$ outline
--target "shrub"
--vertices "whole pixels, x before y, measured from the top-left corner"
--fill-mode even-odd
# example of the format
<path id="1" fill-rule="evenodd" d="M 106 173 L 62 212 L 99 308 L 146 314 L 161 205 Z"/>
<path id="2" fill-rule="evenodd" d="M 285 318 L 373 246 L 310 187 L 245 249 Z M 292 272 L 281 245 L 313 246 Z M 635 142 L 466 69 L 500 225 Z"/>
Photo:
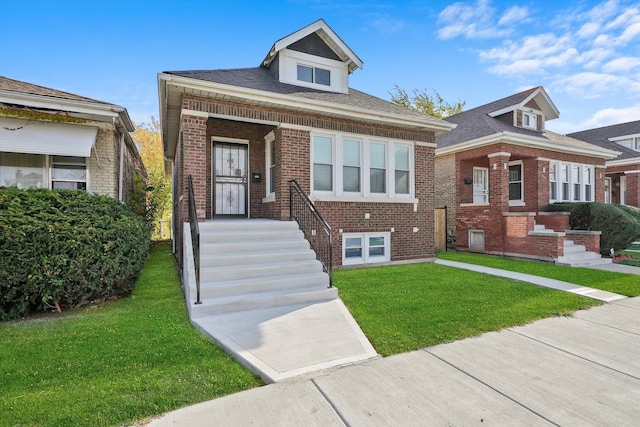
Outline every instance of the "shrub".
<path id="1" fill-rule="evenodd" d="M 109 197 L 89 194 L 85 192 L 65 190 L 55 191 L 39 189 L 23 190 L 12 188 L 0 188 L 0 312 L 0 319 L 4 320 L 17 318 L 38 311 L 43 311 L 55 306 L 59 310 L 79 305 L 92 300 L 98 300 L 129 293 L 148 253 L 150 238 L 150 228 L 144 220 L 118 201 Z"/>
<path id="2" fill-rule="evenodd" d="M 570 228 L 577 230 L 596 230 L 602 232 L 600 241 L 601 253 L 608 254 L 611 247 L 616 251 L 625 250 L 632 242 L 640 237 L 640 211 L 636 209 L 626 206 L 591 202 L 593 203 L 556 203 L 549 206 L 549 211 L 570 211 Z"/>

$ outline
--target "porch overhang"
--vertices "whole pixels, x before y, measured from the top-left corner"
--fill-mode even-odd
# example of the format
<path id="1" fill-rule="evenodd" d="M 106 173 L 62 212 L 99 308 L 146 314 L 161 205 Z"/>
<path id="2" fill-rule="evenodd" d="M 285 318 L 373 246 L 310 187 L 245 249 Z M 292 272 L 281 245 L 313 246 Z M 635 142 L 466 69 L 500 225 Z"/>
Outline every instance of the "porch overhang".
<path id="1" fill-rule="evenodd" d="M 163 73 L 158 73 L 160 120 L 163 131 L 163 141 L 166 158 L 170 159 L 174 157 L 180 126 L 180 117 L 182 113 L 182 101 L 184 94 L 213 99 L 240 102 L 264 108 L 276 108 L 284 110 L 324 115 L 330 117 L 355 120 L 373 124 L 393 126 L 409 130 L 431 131 L 437 135 L 452 130 L 457 125 L 438 119 L 432 118 L 428 116 L 420 117 L 405 115 L 306 98 L 218 83 L 211 82 Z M 244 120 L 238 116 L 235 120 Z"/>
<path id="2" fill-rule="evenodd" d="M 606 167 L 616 167 L 631 166 L 635 166 L 640 167 L 640 157 L 636 157 L 638 158 L 632 158 L 617 160 L 610 160 L 605 162 Z"/>
<path id="3" fill-rule="evenodd" d="M 575 140 L 571 142 L 565 141 L 558 139 L 550 139 L 537 137 L 506 131 L 471 140 L 458 144 L 440 149 L 436 148 L 436 157 L 447 155 L 479 148 L 500 143 L 559 152 L 569 154 L 573 154 L 599 158 L 607 160 L 617 158 L 621 153 L 591 144 L 579 142 Z"/>

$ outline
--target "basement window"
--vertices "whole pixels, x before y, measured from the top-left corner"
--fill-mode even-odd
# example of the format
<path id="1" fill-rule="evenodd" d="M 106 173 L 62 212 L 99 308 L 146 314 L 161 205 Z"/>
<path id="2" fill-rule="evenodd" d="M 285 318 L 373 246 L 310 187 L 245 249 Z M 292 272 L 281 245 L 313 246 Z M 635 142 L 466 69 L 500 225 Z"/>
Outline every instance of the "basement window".
<path id="1" fill-rule="evenodd" d="M 385 262 L 390 261 L 390 233 L 344 233 L 342 241 L 343 245 L 343 254 L 342 261 L 343 265 L 348 265 Z"/>

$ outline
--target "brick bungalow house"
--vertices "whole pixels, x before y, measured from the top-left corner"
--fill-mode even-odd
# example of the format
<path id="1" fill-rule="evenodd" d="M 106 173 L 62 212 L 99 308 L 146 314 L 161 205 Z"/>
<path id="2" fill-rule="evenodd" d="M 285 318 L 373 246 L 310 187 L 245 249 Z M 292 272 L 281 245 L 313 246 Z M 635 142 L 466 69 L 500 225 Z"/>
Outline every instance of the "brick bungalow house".
<path id="1" fill-rule="evenodd" d="M 614 158 L 620 153 L 545 130 L 546 122 L 559 117 L 559 111 L 542 86 L 530 89 L 449 117 L 445 120 L 457 125 L 453 131 L 437 136 L 436 163 L 436 206 L 448 206 L 448 233 L 454 236 L 457 249 L 575 264 L 584 257 L 569 255 L 580 250 L 594 252 L 589 258 L 599 257 L 599 234 L 568 231 L 568 214 L 545 212 L 548 205 L 557 201 L 604 201 L 605 162 Z"/>
<path id="2" fill-rule="evenodd" d="M 578 139 L 612 150 L 620 152 L 618 157 L 606 161 L 606 169 L 604 195 L 604 203 L 623 204 L 640 207 L 640 120 L 581 131 L 569 134 L 568 136 Z"/>
<path id="3" fill-rule="evenodd" d="M 127 202 L 128 196 L 134 189 L 134 178 L 136 174 L 146 178 L 146 172 L 136 147 L 129 133 L 135 129 L 125 108 L 101 101 L 0 76 L 0 186 L 26 188 L 77 189 L 108 196 Z"/>
<path id="4" fill-rule="evenodd" d="M 182 260 L 182 233 L 188 210 L 188 177 L 192 176 L 197 214 L 200 221 L 230 217 L 289 220 L 290 180 L 296 180 L 333 229 L 333 265 L 372 263 L 430 259 L 434 257 L 434 164 L 435 136 L 451 129 L 455 125 L 404 108 L 349 87 L 349 75 L 364 65 L 361 60 L 323 20 L 319 20 L 275 42 L 259 66 L 253 68 L 163 72 L 158 75 L 160 111 L 165 157 L 173 167 L 174 199 L 174 231 L 178 260 Z"/>

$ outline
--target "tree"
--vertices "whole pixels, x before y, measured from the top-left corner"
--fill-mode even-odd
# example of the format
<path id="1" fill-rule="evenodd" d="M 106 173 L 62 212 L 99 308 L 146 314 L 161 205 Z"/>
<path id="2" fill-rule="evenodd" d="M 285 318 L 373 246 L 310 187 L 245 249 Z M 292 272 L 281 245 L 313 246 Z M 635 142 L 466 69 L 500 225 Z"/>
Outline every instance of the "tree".
<path id="1" fill-rule="evenodd" d="M 452 104 L 448 102 L 433 88 L 433 95 L 429 94 L 426 89 L 419 90 L 414 88 L 411 98 L 406 91 L 395 84 L 393 92 L 389 92 L 392 102 L 417 111 L 421 112 L 430 116 L 442 119 L 461 112 L 467 101 L 459 100 Z"/>
<path id="2" fill-rule="evenodd" d="M 165 177 L 164 168 L 164 160 L 160 125 L 156 119 L 152 116 L 150 124 L 144 123 L 137 125 L 135 130 L 132 134 L 132 138 L 138 146 L 139 152 L 147 172 L 151 194 L 150 201 L 154 214 L 152 220 L 153 225 L 157 231 L 160 221 L 166 221 L 170 219 L 171 211 L 171 181 Z"/>

